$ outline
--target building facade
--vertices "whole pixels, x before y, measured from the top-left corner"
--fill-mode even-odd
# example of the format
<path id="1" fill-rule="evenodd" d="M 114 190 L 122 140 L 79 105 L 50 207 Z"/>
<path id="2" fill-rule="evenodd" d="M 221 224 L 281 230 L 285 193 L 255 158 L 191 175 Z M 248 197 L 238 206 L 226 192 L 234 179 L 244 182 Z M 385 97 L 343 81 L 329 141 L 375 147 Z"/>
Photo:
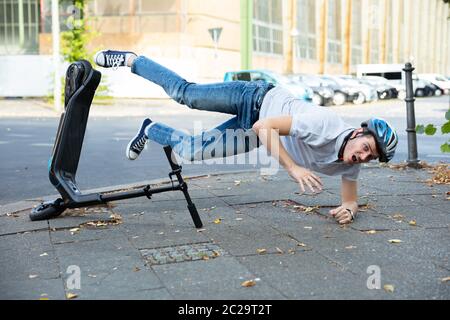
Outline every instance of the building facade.
<path id="1" fill-rule="evenodd" d="M 450 74 L 450 12 L 448 0 L 206 0 L 88 0 L 88 9 L 82 14 L 88 17 L 90 28 L 98 34 L 89 45 L 91 52 L 103 48 L 128 49 L 160 60 L 195 81 L 208 81 L 221 80 L 226 71 L 252 68 L 263 68 L 284 73 L 315 73 L 348 74 L 355 73 L 357 64 L 382 63 L 404 63 L 411 60 L 419 73 L 433 73 Z M 0 57 L 15 55 L 51 55 L 51 0 L 0 0 Z M 80 13 L 73 10 L 70 0 L 60 1 L 61 30 L 68 29 L 67 17 Z M 219 40 L 214 42 L 209 29 L 221 28 Z"/>

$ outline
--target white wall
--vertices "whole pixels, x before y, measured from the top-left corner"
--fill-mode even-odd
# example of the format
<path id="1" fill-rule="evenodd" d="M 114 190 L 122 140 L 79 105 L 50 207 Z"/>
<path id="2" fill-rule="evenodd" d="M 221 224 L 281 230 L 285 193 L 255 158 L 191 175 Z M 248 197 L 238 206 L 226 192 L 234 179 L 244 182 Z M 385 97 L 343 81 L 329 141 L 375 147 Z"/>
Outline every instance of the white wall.
<path id="1" fill-rule="evenodd" d="M 0 56 L 0 96 L 5 97 L 40 97 L 49 95 L 52 90 L 52 56 L 36 55 L 18 55 L 16 56 Z"/>
<path id="2" fill-rule="evenodd" d="M 0 97 L 44 97 L 53 93 L 53 73 L 52 56 L 44 55 L 19 55 L 17 56 L 0 56 Z M 129 68 L 118 68 L 117 70 L 101 68 L 93 66 L 102 73 L 103 83 L 107 85 L 109 91 L 107 94 L 114 97 L 139 98 L 168 98 L 165 92 L 158 86 L 136 75 L 131 73 Z M 189 81 L 194 82 L 198 81 L 197 73 L 197 69 L 194 61 L 167 59 L 159 59 L 158 62 L 171 69 Z M 61 77 L 65 74 L 68 64 L 65 62 L 61 68 Z"/>

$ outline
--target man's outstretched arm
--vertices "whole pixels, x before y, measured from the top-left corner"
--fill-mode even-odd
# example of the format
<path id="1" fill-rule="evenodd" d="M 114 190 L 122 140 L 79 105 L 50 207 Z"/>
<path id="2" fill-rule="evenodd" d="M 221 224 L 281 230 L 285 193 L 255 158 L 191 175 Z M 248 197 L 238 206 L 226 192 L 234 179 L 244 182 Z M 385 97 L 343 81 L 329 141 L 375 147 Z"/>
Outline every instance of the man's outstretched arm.
<path id="1" fill-rule="evenodd" d="M 322 189 L 322 183 L 320 178 L 309 170 L 298 165 L 294 162 L 280 141 L 280 136 L 289 136 L 292 123 L 292 116 L 282 116 L 278 117 L 270 118 L 259 120 L 254 124 L 252 129 L 256 132 L 260 140 L 265 146 L 270 155 L 279 161 L 279 162 L 288 172 L 290 176 L 298 182 L 301 190 L 305 193 L 305 184 L 312 192 L 321 191 Z"/>
<path id="2" fill-rule="evenodd" d="M 357 197 L 358 199 L 357 192 L 357 181 L 352 181 L 342 178 L 341 192 L 342 204 L 337 209 L 330 210 L 330 214 L 341 224 L 346 224 L 352 222 L 353 218 L 355 218 L 358 210 Z"/>

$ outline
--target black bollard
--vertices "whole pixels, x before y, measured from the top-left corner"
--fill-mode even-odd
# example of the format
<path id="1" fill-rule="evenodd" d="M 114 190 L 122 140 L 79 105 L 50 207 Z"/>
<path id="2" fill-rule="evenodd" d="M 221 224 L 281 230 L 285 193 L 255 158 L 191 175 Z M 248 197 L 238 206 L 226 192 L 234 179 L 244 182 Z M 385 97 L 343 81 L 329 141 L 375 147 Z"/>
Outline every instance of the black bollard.
<path id="1" fill-rule="evenodd" d="M 405 98 L 407 113 L 407 129 L 408 151 L 408 155 L 407 166 L 414 168 L 420 168 L 421 166 L 418 159 L 416 128 L 414 101 L 415 101 L 414 94 L 413 86 L 412 73 L 416 68 L 413 68 L 411 63 L 407 62 L 403 71 L 405 72 L 406 92 L 406 98 Z"/>

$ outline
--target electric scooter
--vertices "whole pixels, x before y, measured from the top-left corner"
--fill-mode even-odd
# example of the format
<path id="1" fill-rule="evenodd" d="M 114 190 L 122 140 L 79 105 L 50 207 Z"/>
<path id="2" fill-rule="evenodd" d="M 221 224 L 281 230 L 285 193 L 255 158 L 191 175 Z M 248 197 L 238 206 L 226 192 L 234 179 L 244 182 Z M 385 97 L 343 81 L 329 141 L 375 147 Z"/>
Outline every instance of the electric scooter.
<path id="1" fill-rule="evenodd" d="M 153 188 L 149 185 L 144 187 L 120 192 L 116 191 L 110 192 L 83 194 L 77 186 L 76 175 L 92 101 L 101 78 L 101 73 L 93 68 L 88 61 L 80 60 L 70 65 L 66 73 L 65 84 L 65 97 L 64 110 L 61 115 L 54 146 L 48 164 L 49 177 L 50 181 L 60 194 L 61 198 L 43 203 L 32 209 L 29 217 L 33 221 L 51 219 L 57 217 L 67 209 L 77 208 L 103 204 L 113 201 L 145 196 L 150 200 L 153 194 L 171 191 L 182 191 L 187 202 L 187 207 L 196 228 L 202 228 L 202 223 L 194 203 L 192 201 L 188 192 L 188 187 L 181 174 L 182 168 L 176 161 L 170 146 L 163 147 L 171 169 L 169 176 L 171 182 L 169 186 Z M 177 181 L 172 180 L 174 175 Z"/>

